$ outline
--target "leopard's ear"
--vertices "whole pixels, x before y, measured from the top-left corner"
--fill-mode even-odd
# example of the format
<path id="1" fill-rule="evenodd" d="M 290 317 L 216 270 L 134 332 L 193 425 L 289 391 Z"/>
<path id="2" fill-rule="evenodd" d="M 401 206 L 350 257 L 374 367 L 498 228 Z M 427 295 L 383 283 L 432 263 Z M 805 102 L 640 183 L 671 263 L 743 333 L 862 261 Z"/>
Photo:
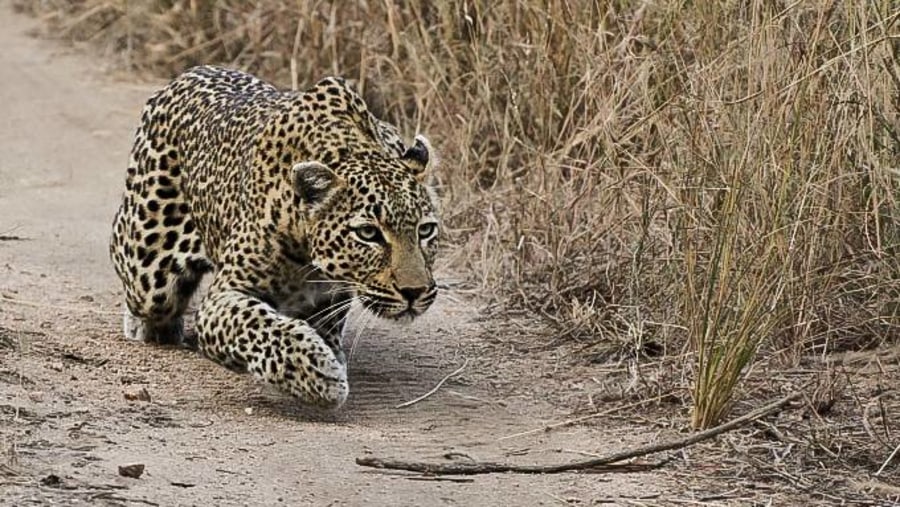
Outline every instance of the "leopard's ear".
<path id="1" fill-rule="evenodd" d="M 306 161 L 295 164 L 292 168 L 292 173 L 295 192 L 303 203 L 312 208 L 318 207 L 324 204 L 342 185 L 342 179 L 323 163 L 316 161 Z"/>
<path id="2" fill-rule="evenodd" d="M 427 138 L 421 135 L 416 135 L 413 146 L 407 148 L 401 158 L 406 165 L 420 182 L 425 182 L 433 164 L 431 152 L 432 151 L 430 143 Z"/>

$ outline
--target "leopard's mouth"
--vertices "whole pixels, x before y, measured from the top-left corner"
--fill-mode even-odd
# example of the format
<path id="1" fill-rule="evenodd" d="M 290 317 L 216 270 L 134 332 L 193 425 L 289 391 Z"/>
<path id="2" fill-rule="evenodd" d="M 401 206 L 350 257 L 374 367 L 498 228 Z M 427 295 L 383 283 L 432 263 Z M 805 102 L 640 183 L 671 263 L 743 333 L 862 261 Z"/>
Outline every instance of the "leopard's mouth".
<path id="1" fill-rule="evenodd" d="M 378 295 L 367 295 L 363 297 L 364 305 L 367 309 L 377 316 L 387 319 L 403 322 L 408 322 L 422 315 L 431 305 L 435 298 L 436 293 L 419 299 L 413 302 L 408 302 L 404 300 L 399 300 Z"/>

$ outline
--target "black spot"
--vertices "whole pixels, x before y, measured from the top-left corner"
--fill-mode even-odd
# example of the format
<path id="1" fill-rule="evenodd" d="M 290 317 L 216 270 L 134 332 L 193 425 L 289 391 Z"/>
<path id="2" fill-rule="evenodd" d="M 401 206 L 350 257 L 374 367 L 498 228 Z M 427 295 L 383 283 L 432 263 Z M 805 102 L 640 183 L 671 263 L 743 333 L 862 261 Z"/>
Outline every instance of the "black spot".
<path id="1" fill-rule="evenodd" d="M 158 188 L 155 193 L 158 198 L 165 199 L 173 199 L 178 196 L 178 191 L 175 189 L 170 187 L 168 188 Z"/>
<path id="2" fill-rule="evenodd" d="M 143 258 L 142 265 L 143 268 L 148 268 L 153 262 L 156 258 L 158 254 L 156 250 L 151 250 L 147 252 L 147 256 Z"/>
<path id="3" fill-rule="evenodd" d="M 171 250 L 175 245 L 178 239 L 179 234 L 175 231 L 168 231 L 165 236 L 165 241 L 162 247 L 167 250 Z"/>
<path id="4" fill-rule="evenodd" d="M 166 216 L 163 221 L 163 225 L 167 227 L 174 227 L 180 225 L 184 219 L 184 217 L 180 215 L 174 215 L 170 216 Z"/>

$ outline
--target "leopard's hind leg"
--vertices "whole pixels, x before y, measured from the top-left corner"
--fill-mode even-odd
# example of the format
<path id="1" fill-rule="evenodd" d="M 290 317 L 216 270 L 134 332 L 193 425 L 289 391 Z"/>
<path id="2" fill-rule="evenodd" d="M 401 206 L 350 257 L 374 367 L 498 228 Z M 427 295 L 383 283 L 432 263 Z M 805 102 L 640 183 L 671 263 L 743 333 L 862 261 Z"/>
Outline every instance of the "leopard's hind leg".
<path id="1" fill-rule="evenodd" d="M 183 314 L 202 277 L 214 267 L 205 255 L 200 237 L 182 188 L 183 170 L 166 114 L 155 106 L 156 96 L 144 108 L 141 127 L 137 131 L 128 166 L 125 191 L 121 205 L 115 217 L 110 245 L 111 260 L 124 287 L 125 299 L 124 331 L 127 338 L 166 344 L 180 344 L 184 337 Z"/>

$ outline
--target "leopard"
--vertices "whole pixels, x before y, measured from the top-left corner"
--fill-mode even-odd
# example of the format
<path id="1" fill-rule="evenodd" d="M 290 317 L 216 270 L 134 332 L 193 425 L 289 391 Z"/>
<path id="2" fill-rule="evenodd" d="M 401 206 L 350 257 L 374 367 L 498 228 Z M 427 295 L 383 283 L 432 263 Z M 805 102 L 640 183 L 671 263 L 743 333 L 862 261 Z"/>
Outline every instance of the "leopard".
<path id="1" fill-rule="evenodd" d="M 429 139 L 419 133 L 407 144 L 396 125 L 377 118 L 350 79 L 327 76 L 306 89 L 285 90 L 243 71 L 208 65 L 188 69 L 151 96 L 143 107 L 128 161 L 124 192 L 114 218 L 109 247 L 111 261 L 124 290 L 124 334 L 127 339 L 158 344 L 192 346 L 204 356 L 229 369 L 250 374 L 308 404 L 335 409 L 344 405 L 349 393 L 347 356 L 341 339 L 350 313 L 355 304 L 383 319 L 408 322 L 422 315 L 434 302 L 438 291 L 433 272 L 442 226 L 433 177 L 434 157 Z M 193 333 L 185 333 L 185 315 L 206 274 L 212 276 L 196 308 Z"/>

